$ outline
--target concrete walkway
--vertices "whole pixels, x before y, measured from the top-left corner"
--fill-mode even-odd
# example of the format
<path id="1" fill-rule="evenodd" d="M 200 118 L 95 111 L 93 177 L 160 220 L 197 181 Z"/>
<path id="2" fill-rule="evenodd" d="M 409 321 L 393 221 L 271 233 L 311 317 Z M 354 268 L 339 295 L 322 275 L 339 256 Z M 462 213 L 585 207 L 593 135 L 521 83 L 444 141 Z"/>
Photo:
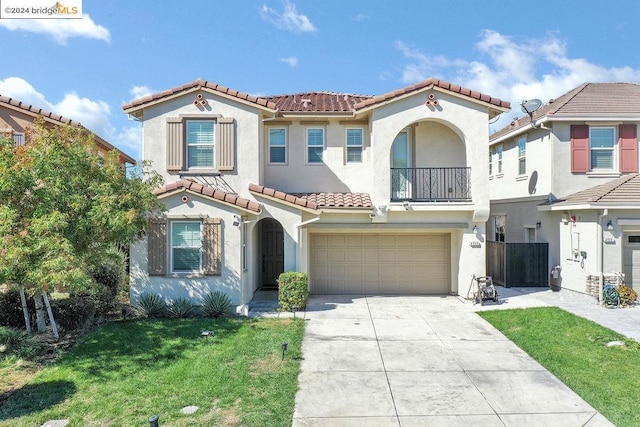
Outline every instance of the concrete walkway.
<path id="1" fill-rule="evenodd" d="M 534 425 L 572 426 L 610 426 L 608 421 L 567 387 L 475 313 L 480 307 L 458 297 L 415 297 L 315 296 L 310 299 L 305 316 L 306 326 L 298 391 L 295 399 L 294 426 L 511 426 Z M 516 296 L 510 296 L 500 308 L 516 307 Z"/>

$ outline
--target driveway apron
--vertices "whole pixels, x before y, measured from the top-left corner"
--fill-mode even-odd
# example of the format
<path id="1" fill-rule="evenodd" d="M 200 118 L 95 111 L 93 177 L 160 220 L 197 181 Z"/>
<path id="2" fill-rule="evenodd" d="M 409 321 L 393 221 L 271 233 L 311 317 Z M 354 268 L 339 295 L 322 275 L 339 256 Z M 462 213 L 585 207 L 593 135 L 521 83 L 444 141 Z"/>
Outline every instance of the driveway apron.
<path id="1" fill-rule="evenodd" d="M 305 315 L 306 324 L 298 392 L 296 393 L 293 426 L 512 426 L 535 425 L 574 426 L 608 426 L 613 425 L 561 382 L 475 313 L 468 303 L 457 297 L 312 296 L 309 301 Z"/>

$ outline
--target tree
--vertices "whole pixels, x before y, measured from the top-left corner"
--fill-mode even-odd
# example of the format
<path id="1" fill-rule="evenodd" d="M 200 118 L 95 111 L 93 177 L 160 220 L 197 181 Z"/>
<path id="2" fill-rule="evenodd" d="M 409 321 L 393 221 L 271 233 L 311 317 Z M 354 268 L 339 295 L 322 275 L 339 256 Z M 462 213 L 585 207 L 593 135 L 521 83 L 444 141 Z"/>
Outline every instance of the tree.
<path id="1" fill-rule="evenodd" d="M 164 209 L 152 192 L 161 182 L 161 177 L 150 170 L 149 165 L 143 163 L 127 173 L 124 166 L 118 162 L 118 152 L 114 150 L 106 155 L 99 153 L 91 135 L 86 129 L 68 126 L 46 127 L 43 121 L 39 120 L 27 135 L 27 143 L 16 148 L 10 139 L 0 140 L 0 234 L 2 241 L 0 248 L 0 283 L 15 283 L 35 297 L 39 332 L 44 330 L 44 314 L 42 308 L 42 294 L 53 288 L 63 288 L 69 291 L 88 290 L 94 283 L 91 272 L 96 270 L 110 247 L 116 246 L 125 247 L 142 235 L 152 213 Z"/>

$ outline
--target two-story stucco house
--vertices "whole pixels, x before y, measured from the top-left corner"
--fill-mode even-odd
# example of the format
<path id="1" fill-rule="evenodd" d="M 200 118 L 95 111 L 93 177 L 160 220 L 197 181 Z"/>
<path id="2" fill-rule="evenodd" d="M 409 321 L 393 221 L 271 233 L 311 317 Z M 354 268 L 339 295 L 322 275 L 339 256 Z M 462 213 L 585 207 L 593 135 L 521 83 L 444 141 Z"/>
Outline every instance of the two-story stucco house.
<path id="1" fill-rule="evenodd" d="M 257 98 L 201 79 L 124 105 L 124 111 L 143 123 L 143 155 L 164 177 L 166 185 L 156 191 L 167 207 L 166 216 L 157 220 L 144 238 L 131 249 L 131 297 L 134 302 L 142 292 L 160 293 L 167 299 L 182 296 L 197 300 L 210 291 L 223 290 L 243 312 L 257 289 L 273 286 L 282 271 L 308 272 L 310 293 L 365 294 L 466 294 L 473 274 L 481 275 L 485 272 L 484 230 L 489 214 L 488 121 L 509 109 L 509 103 L 435 78 L 379 96 L 370 96 L 325 92 L 313 92 Z"/>
<path id="2" fill-rule="evenodd" d="M 627 284 L 640 291 L 640 196 L 637 185 L 638 159 L 637 127 L 640 122 L 640 85 L 625 83 L 586 83 L 547 103 L 530 115 L 524 115 L 490 137 L 489 168 L 490 172 L 491 214 L 488 224 L 488 240 L 512 242 L 548 242 L 551 283 L 579 292 L 597 294 L 597 287 L 592 286 L 594 277 L 613 272 L 625 272 Z"/>

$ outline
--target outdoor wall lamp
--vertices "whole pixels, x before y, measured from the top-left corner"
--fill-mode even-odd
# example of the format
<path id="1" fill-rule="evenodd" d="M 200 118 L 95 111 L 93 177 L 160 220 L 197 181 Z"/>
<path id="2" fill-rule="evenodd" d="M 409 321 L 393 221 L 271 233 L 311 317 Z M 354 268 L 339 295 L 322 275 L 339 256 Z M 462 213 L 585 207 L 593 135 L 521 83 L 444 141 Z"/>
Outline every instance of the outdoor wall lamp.
<path id="1" fill-rule="evenodd" d="M 541 222 L 539 221 L 537 222 L 536 223 L 536 228 L 541 228 Z"/>
<path id="2" fill-rule="evenodd" d="M 241 222 L 241 217 L 238 215 L 234 215 L 234 217 L 233 226 L 237 226 L 236 227 L 240 226 Z"/>
<path id="3" fill-rule="evenodd" d="M 475 224 L 472 230 L 473 234 L 478 235 L 479 233 L 478 229 L 476 225 Z"/>
<path id="4" fill-rule="evenodd" d="M 614 229 L 613 224 L 611 220 L 608 221 L 606 226 L 607 230 L 612 231 Z"/>

